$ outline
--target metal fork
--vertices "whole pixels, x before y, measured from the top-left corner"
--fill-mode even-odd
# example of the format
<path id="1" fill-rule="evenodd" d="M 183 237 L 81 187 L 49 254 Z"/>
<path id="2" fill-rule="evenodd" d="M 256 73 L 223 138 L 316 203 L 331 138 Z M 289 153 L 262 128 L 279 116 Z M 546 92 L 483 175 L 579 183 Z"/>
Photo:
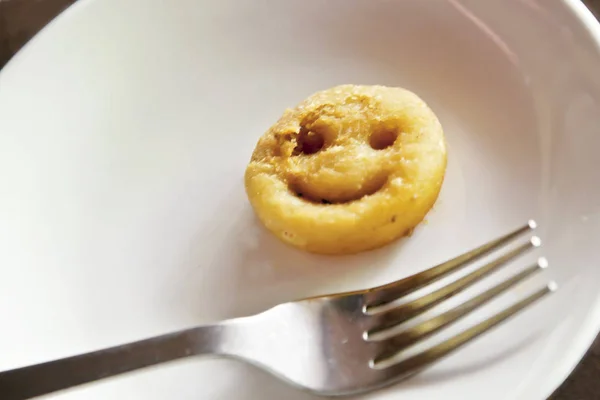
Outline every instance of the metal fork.
<path id="1" fill-rule="evenodd" d="M 551 283 L 506 309 L 446 340 L 410 357 L 397 361 L 395 357 L 418 342 L 441 330 L 548 265 L 543 258 L 513 276 L 456 307 L 399 332 L 389 330 L 421 314 L 469 287 L 527 251 L 540 245 L 540 239 L 534 236 L 482 266 L 450 283 L 417 298 L 398 305 L 397 301 L 464 267 L 468 264 L 504 246 L 534 229 L 536 223 L 530 220 L 527 225 L 451 260 L 412 276 L 386 285 L 366 290 L 318 297 L 282 304 L 256 315 L 193 328 L 90 353 L 11 370 L 0 373 L 0 393 L 3 400 L 25 399 L 162 363 L 196 355 L 215 355 L 231 357 L 251 363 L 300 388 L 325 396 L 341 396 L 370 391 L 392 384 L 415 374 L 474 339 L 556 289 L 556 284 Z"/>

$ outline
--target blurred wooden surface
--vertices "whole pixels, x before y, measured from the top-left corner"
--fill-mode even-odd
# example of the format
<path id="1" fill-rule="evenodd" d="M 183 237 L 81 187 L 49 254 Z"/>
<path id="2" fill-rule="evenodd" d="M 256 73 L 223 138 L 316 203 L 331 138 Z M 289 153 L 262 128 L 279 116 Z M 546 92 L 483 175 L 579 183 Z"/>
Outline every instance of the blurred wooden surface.
<path id="1" fill-rule="evenodd" d="M 0 0 L 0 68 L 38 31 L 52 19 L 76 0 Z M 551 398 L 551 400 L 600 400 L 600 339 L 598 339 L 575 371 Z M 596 16 L 600 18 L 600 0 L 586 0 L 584 1 Z"/>
<path id="2" fill-rule="evenodd" d="M 34 35 L 38 31 L 49 21 L 75 1 L 71 0 L 0 0 L 0 67 Z"/>

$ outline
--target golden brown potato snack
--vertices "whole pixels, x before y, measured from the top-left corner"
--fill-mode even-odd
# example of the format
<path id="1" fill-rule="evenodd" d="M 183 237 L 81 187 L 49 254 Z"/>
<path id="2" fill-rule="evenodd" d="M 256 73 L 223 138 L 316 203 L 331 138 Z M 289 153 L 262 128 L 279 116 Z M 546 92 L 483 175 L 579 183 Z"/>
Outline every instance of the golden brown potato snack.
<path id="1" fill-rule="evenodd" d="M 375 86 L 343 85 L 316 93 L 292 109 L 287 109 L 283 115 L 259 140 L 245 174 L 245 184 L 248 197 L 258 217 L 267 228 L 283 241 L 310 252 L 326 254 L 349 254 L 380 247 L 408 233 L 421 222 L 436 200 L 443 181 L 446 164 L 446 147 L 441 125 L 432 111 L 417 95 L 404 89 Z"/>

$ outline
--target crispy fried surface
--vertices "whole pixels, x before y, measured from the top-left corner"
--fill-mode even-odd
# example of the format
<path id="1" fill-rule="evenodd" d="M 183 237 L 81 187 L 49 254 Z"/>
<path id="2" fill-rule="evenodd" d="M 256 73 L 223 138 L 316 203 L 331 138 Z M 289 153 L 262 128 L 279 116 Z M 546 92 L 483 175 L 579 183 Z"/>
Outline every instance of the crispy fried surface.
<path id="1" fill-rule="evenodd" d="M 442 128 L 436 116 L 418 96 L 404 89 L 379 86 L 343 85 L 313 94 L 295 108 L 286 110 L 283 115 L 259 140 L 245 174 L 245 184 L 248 197 L 257 215 L 267 228 L 283 241 L 310 252 L 326 254 L 349 254 L 380 247 L 408 233 L 421 222 L 436 200 L 443 181 L 446 165 L 446 148 Z"/>

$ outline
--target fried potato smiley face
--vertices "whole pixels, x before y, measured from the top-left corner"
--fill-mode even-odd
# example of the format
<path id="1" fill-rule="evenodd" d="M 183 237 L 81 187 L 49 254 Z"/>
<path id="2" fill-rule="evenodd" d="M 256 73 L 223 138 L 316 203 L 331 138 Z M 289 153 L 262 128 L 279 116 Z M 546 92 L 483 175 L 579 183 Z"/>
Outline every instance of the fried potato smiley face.
<path id="1" fill-rule="evenodd" d="M 379 247 L 411 231 L 425 216 L 436 200 L 443 181 L 446 164 L 446 148 L 441 125 L 433 113 L 419 97 L 405 89 L 376 86 L 360 86 L 344 85 L 316 93 L 293 109 L 287 110 L 277 123 L 260 138 L 246 171 L 245 181 L 248 197 L 259 218 L 268 229 L 285 242 L 311 252 L 326 254 L 348 254 Z"/>

